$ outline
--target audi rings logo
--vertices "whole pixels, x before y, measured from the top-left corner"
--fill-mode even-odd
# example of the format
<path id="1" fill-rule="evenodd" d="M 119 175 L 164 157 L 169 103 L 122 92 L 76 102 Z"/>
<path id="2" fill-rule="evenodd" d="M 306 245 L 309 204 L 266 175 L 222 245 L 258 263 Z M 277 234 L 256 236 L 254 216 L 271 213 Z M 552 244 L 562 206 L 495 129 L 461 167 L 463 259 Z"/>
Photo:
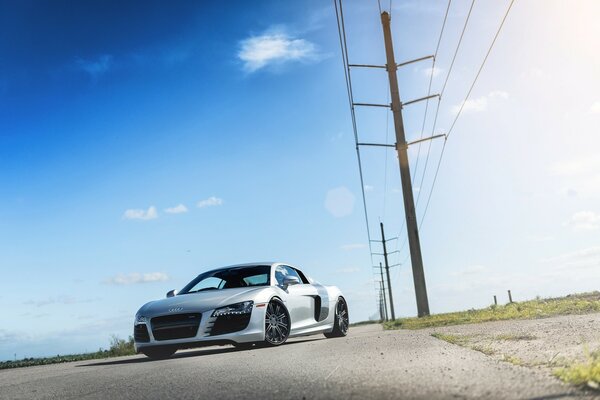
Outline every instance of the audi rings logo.
<path id="1" fill-rule="evenodd" d="M 177 307 L 175 308 L 171 308 L 167 311 L 171 313 L 174 312 L 178 312 L 183 310 L 183 307 Z"/>

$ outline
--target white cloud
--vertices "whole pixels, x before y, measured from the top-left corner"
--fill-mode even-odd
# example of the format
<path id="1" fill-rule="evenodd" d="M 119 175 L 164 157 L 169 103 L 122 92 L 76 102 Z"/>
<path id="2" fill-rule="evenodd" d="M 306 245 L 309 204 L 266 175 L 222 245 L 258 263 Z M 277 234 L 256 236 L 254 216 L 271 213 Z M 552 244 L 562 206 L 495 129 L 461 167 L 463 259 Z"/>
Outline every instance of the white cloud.
<path id="1" fill-rule="evenodd" d="M 600 114 L 600 101 L 597 101 L 593 103 L 590 108 L 590 113 L 595 114 Z"/>
<path id="2" fill-rule="evenodd" d="M 562 180 L 556 180 L 563 187 L 558 191 L 562 194 L 566 194 L 572 197 L 576 196 L 584 198 L 588 197 L 600 197 L 600 158 L 596 154 L 591 155 L 580 155 L 570 159 L 561 161 L 554 164 L 549 169 L 552 174 L 562 178 Z"/>
<path id="3" fill-rule="evenodd" d="M 24 302 L 23 304 L 28 305 L 34 305 L 40 307 L 48 305 L 59 304 L 69 305 L 74 304 L 80 304 L 94 302 L 100 299 L 79 299 L 75 297 L 68 295 L 58 295 L 60 296 L 47 297 L 49 298 L 38 300 L 29 300 Z"/>
<path id="4" fill-rule="evenodd" d="M 565 223 L 566 226 L 570 226 L 574 231 L 584 231 L 595 230 L 600 228 L 600 214 L 592 211 L 581 211 L 574 214 L 573 215 L 570 220 Z"/>
<path id="5" fill-rule="evenodd" d="M 487 97 L 483 96 L 475 99 L 469 99 L 465 101 L 462 107 L 462 112 L 468 113 L 469 112 L 477 112 L 486 111 L 488 102 Z M 460 110 L 462 105 L 455 105 L 452 109 L 452 113 L 457 114 Z"/>
<path id="6" fill-rule="evenodd" d="M 427 77 L 430 77 L 432 74 L 434 78 L 435 77 L 436 77 L 443 71 L 441 68 L 435 67 L 428 67 L 430 68 L 426 68 L 422 69 L 423 74 Z"/>
<path id="7" fill-rule="evenodd" d="M 572 273 L 576 270 L 594 269 L 600 272 L 600 252 L 600 246 L 594 246 L 567 253 L 557 256 L 544 259 L 540 261 L 545 264 L 552 264 L 555 266 L 554 270 L 559 271 L 567 271 Z"/>
<path id="8" fill-rule="evenodd" d="M 113 64 L 113 57 L 110 55 L 101 55 L 93 59 L 88 59 L 76 58 L 75 63 L 76 67 L 85 72 L 90 76 L 92 80 L 96 80 L 102 75 L 109 71 Z"/>
<path id="9" fill-rule="evenodd" d="M 259 36 L 254 36 L 241 41 L 238 56 L 244 63 L 244 69 L 249 72 L 253 72 L 272 64 L 280 64 L 291 61 L 306 61 L 315 60 L 317 56 L 316 46 L 312 43 L 304 39 L 296 39 L 284 33 L 266 33 Z"/>
<path id="10" fill-rule="evenodd" d="M 345 251 L 348 251 L 357 249 L 361 249 L 366 248 L 366 245 L 362 243 L 353 243 L 351 244 L 347 244 L 340 246 L 341 249 Z"/>
<path id="11" fill-rule="evenodd" d="M 155 206 L 150 206 L 147 210 L 139 209 L 130 209 L 126 210 L 123 216 L 124 219 L 132 219 L 147 220 L 156 219 L 158 216 L 157 210 Z"/>
<path id="12" fill-rule="evenodd" d="M 506 91 L 496 90 L 478 98 L 466 100 L 462 106 L 462 113 L 477 112 L 481 112 L 487 110 L 489 102 L 492 99 L 496 100 L 497 99 L 505 100 L 509 98 L 509 95 Z M 451 112 L 456 115 L 461 109 L 461 103 L 452 107 Z"/>
<path id="13" fill-rule="evenodd" d="M 364 188 L 365 192 L 370 192 L 374 190 L 374 187 L 370 185 L 364 185 Z"/>
<path id="14" fill-rule="evenodd" d="M 328 191 L 326 196 L 325 203 L 325 207 L 334 217 L 338 218 L 350 215 L 353 211 L 355 199 L 353 194 L 347 188 L 342 186 L 342 187 L 335 188 Z"/>
<path id="15" fill-rule="evenodd" d="M 549 73 L 542 69 L 538 67 L 533 67 L 520 75 L 524 78 L 528 80 L 534 79 L 537 80 L 546 80 L 550 79 L 551 75 Z"/>
<path id="16" fill-rule="evenodd" d="M 106 280 L 105 283 L 109 284 L 120 285 L 126 285 L 143 283 L 160 282 L 169 280 L 170 278 L 166 273 L 158 272 L 153 272 L 149 273 L 139 273 L 119 274 Z"/>
<path id="17" fill-rule="evenodd" d="M 188 212 L 188 208 L 183 204 L 179 204 L 179 205 L 173 207 L 167 208 L 164 210 L 166 213 L 173 214 L 177 214 L 184 213 Z"/>
<path id="18" fill-rule="evenodd" d="M 220 206 L 223 204 L 223 200 L 220 198 L 213 196 L 209 197 L 209 198 L 202 200 L 197 203 L 197 207 L 200 208 L 215 206 Z"/>
<path id="19" fill-rule="evenodd" d="M 490 98 L 495 98 L 508 99 L 509 97 L 509 96 L 508 92 L 499 90 L 497 90 L 489 93 L 488 96 Z"/>

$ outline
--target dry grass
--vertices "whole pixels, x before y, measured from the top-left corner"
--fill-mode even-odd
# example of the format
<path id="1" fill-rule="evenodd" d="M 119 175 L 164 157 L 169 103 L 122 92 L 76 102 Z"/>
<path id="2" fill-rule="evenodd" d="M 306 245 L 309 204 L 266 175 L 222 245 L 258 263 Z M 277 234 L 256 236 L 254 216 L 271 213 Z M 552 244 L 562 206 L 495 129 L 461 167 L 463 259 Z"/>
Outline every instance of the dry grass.
<path id="1" fill-rule="evenodd" d="M 600 292 L 595 292 L 571 295 L 560 298 L 538 299 L 517 303 L 508 304 L 503 306 L 493 306 L 483 309 L 433 315 L 420 318 L 404 318 L 384 323 L 384 329 L 414 329 L 485 322 L 492 321 L 522 319 L 532 319 L 571 314 L 582 314 L 594 312 L 600 312 Z"/>

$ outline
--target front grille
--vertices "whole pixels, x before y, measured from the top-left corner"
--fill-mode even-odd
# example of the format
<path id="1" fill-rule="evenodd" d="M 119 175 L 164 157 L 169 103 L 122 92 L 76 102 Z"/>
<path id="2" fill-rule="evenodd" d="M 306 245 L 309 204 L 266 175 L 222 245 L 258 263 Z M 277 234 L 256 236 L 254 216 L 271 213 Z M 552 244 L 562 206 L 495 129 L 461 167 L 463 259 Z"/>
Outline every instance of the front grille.
<path id="1" fill-rule="evenodd" d="M 149 334 L 147 328 L 145 324 L 141 324 L 139 325 L 135 325 L 134 328 L 134 338 L 135 342 L 149 342 L 150 340 Z"/>
<path id="2" fill-rule="evenodd" d="M 235 315 L 231 315 L 221 316 L 217 317 L 212 328 L 210 332 L 210 336 L 220 335 L 240 331 L 244 329 L 248 326 L 250 319 L 251 314 L 249 313 L 247 314 Z"/>
<path id="3" fill-rule="evenodd" d="M 168 340 L 186 338 L 195 337 L 197 333 L 201 317 L 201 313 L 191 313 L 187 314 L 179 314 L 156 317 L 151 319 L 152 332 L 155 340 Z"/>

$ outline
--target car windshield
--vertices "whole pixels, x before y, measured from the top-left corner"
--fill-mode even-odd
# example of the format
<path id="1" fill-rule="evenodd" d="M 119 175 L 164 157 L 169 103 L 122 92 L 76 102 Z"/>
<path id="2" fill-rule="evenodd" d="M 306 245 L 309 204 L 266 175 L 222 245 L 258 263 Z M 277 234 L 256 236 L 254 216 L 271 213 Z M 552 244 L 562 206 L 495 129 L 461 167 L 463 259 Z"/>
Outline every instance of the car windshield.
<path id="1" fill-rule="evenodd" d="M 203 291 L 245 287 L 266 286 L 270 286 L 270 266 L 266 265 L 259 265 L 255 266 L 235 267 L 211 271 L 201 274 L 182 289 L 180 294 L 186 294 L 195 293 Z"/>

